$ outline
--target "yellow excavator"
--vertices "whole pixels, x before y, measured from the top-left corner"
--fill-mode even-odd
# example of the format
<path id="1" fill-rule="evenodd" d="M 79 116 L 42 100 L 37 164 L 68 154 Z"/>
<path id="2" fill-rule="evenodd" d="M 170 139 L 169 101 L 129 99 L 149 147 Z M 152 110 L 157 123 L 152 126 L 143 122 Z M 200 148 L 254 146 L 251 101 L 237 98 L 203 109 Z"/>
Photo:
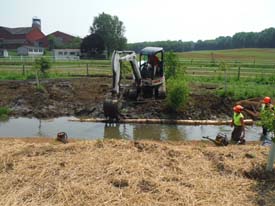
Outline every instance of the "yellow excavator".
<path id="1" fill-rule="evenodd" d="M 159 47 L 146 47 L 141 50 L 138 57 L 134 51 L 114 51 L 112 55 L 112 86 L 111 97 L 106 98 L 104 102 L 103 107 L 105 117 L 111 121 L 115 120 L 118 121 L 120 112 L 119 111 L 119 104 L 122 100 L 123 96 L 125 101 L 143 101 L 149 98 L 161 99 L 165 98 L 166 94 L 165 78 L 164 71 L 164 52 L 163 48 Z M 132 83 L 128 86 L 126 88 L 122 88 L 120 83 L 121 81 L 121 66 L 122 62 L 130 62 L 131 67 L 132 71 Z"/>

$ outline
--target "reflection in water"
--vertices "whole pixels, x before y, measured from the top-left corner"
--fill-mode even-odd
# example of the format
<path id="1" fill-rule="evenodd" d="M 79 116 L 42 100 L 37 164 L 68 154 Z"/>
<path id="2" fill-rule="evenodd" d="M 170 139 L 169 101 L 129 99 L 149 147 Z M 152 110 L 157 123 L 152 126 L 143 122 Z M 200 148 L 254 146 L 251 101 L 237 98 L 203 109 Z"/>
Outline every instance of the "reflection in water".
<path id="1" fill-rule="evenodd" d="M 104 131 L 104 138 L 114 139 L 118 139 L 121 138 L 120 129 L 119 131 L 120 124 L 105 124 Z"/>
<path id="2" fill-rule="evenodd" d="M 162 139 L 161 131 L 161 127 L 152 127 L 152 125 L 148 124 L 136 124 L 134 125 L 133 126 L 133 139 L 138 140 L 143 139 L 147 139 L 158 140 Z"/>
<path id="3" fill-rule="evenodd" d="M 73 117 L 61 117 L 49 120 L 41 120 L 33 118 L 12 118 L 5 122 L 0 122 L 0 137 L 35 137 L 39 136 L 46 137 L 56 137 L 57 132 L 66 132 L 69 137 L 85 139 L 119 138 L 128 139 L 133 139 L 137 140 L 141 139 L 164 140 L 201 140 L 203 136 L 208 136 L 214 139 L 218 133 L 221 132 L 226 133 L 229 138 L 232 130 L 231 126 L 225 125 L 218 126 L 208 125 L 195 126 L 187 125 L 174 125 L 152 124 L 120 124 L 106 125 L 102 123 L 80 122 L 72 122 L 67 120 Z M 246 137 L 247 141 L 256 140 L 260 140 L 261 132 L 261 127 L 255 126 L 246 126 Z"/>
<path id="4" fill-rule="evenodd" d="M 42 126 L 41 119 L 39 119 L 38 131 L 37 135 L 38 133 L 38 136 L 43 136 L 44 135 L 45 136 L 42 131 Z"/>
<path id="5" fill-rule="evenodd" d="M 169 140 L 173 141 L 182 140 L 186 139 L 186 135 L 184 130 L 181 131 L 178 126 L 179 125 L 165 125 L 147 124 L 134 124 L 133 127 L 133 139 L 137 140 L 142 139 L 161 140 Z"/>
<path id="6" fill-rule="evenodd" d="M 185 130 L 180 131 L 178 127 L 178 125 L 169 125 L 169 129 L 167 126 L 165 130 L 164 128 L 164 132 L 165 132 L 167 136 L 167 140 L 176 141 L 183 140 L 187 139 L 187 135 L 185 131 Z"/>
<path id="7" fill-rule="evenodd" d="M 118 123 L 112 124 L 108 124 L 106 123 L 104 127 L 104 138 L 113 139 L 121 139 L 119 138 L 126 139 L 130 139 L 131 137 L 131 135 L 130 135 L 126 124 L 122 124 L 122 125 Z"/>

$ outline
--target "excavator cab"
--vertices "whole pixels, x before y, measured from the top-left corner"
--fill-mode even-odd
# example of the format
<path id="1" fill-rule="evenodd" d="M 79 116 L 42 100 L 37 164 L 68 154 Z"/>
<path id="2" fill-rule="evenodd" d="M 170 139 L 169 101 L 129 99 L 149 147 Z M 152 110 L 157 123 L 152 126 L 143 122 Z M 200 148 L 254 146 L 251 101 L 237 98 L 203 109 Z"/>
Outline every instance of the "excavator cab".
<path id="1" fill-rule="evenodd" d="M 140 53 L 140 58 L 139 60 L 140 64 L 140 68 L 141 74 L 143 79 L 150 78 L 153 80 L 154 79 L 157 77 L 163 77 L 163 65 L 164 51 L 162 48 L 158 47 L 147 47 L 143 49 L 142 49 Z"/>
<path id="2" fill-rule="evenodd" d="M 142 93 L 145 98 L 147 97 L 164 98 L 166 93 L 165 88 L 164 67 L 164 52 L 163 48 L 159 47 L 146 47 L 140 51 L 140 56 L 139 60 L 140 66 L 140 71 L 142 79 L 141 78 L 142 86 Z"/>

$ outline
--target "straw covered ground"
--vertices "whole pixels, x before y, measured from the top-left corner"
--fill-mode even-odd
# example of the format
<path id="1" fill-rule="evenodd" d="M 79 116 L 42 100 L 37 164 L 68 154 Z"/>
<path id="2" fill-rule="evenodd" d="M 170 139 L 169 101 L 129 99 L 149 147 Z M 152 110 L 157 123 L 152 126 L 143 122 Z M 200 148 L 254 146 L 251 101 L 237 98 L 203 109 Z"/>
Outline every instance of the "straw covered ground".
<path id="1" fill-rule="evenodd" d="M 242 146 L 232 145 L 223 148 L 214 146 L 207 142 L 190 142 L 186 143 L 142 141 L 115 140 L 77 141 L 72 140 L 67 144 L 63 144 L 50 139 L 25 139 L 1 138 L 0 143 L 0 205 L 115 205 L 194 205 L 199 206 L 218 205 L 228 206 L 247 205 L 275 205 L 275 171 L 268 173 L 264 171 L 269 148 L 253 144 Z"/>

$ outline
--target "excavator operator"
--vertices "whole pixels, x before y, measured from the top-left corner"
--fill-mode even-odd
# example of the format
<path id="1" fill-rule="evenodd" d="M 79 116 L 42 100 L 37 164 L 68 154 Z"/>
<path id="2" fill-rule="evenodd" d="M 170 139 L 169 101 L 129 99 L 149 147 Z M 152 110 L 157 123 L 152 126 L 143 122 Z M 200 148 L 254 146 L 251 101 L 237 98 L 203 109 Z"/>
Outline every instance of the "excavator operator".
<path id="1" fill-rule="evenodd" d="M 149 55 L 149 59 L 148 62 L 151 66 L 153 70 L 152 69 L 152 74 L 153 78 L 155 76 L 160 76 L 160 62 L 157 56 L 155 55 L 151 55 L 150 57 Z"/>

